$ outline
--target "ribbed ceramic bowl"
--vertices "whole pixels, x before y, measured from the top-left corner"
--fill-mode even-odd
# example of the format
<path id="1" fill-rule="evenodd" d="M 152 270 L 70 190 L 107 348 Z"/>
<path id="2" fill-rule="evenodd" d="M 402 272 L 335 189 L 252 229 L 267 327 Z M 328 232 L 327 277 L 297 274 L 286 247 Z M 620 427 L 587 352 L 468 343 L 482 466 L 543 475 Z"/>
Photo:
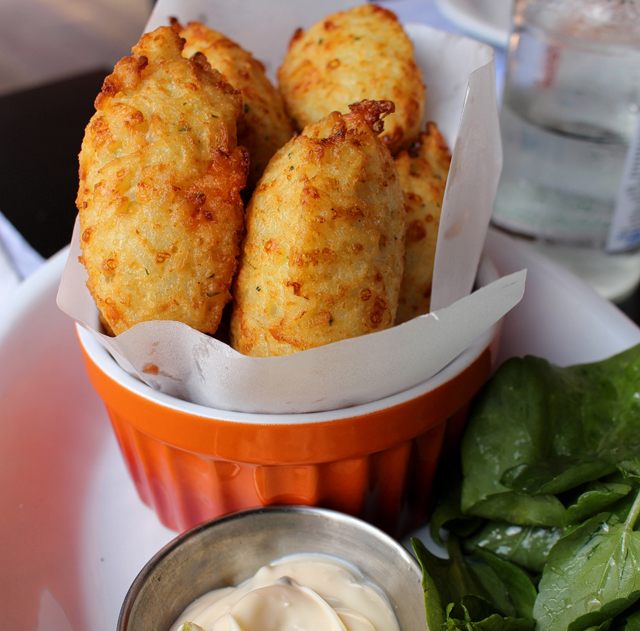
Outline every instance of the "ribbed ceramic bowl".
<path id="1" fill-rule="evenodd" d="M 415 559 L 399 544 L 379 530 L 361 521 L 339 513 L 315 508 L 290 506 L 256 509 L 237 513 L 199 525 L 176 538 L 151 559 L 132 584 L 122 607 L 117 631 L 167 631 L 186 607 L 194 600 L 212 589 L 237 585 L 254 574 L 261 567 L 283 556 L 300 553 L 314 553 L 334 556 L 356 567 L 367 581 L 378 587 L 387 597 L 395 613 L 402 631 L 422 631 L 427 629 L 421 583 L 421 571 Z"/>
<path id="2" fill-rule="evenodd" d="M 128 374 L 88 332 L 78 327 L 78 335 L 89 377 L 105 404 L 127 465 L 142 500 L 155 510 L 165 526 L 181 532 L 203 521 L 238 510 L 278 504 L 313 505 L 337 510 L 365 519 L 397 537 L 424 523 L 428 515 L 429 497 L 438 461 L 456 446 L 462 432 L 469 403 L 489 375 L 497 351 L 498 323 L 431 379 L 401 393 L 362 405 L 332 411 L 301 414 L 256 414 L 232 412 L 189 403 L 156 391 Z"/>

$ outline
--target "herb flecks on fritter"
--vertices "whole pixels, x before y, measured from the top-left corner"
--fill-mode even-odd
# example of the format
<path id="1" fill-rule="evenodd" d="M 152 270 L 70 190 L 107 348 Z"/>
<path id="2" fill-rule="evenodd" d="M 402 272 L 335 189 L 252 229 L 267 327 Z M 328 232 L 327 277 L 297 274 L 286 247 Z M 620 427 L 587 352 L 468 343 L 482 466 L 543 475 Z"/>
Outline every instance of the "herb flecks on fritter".
<path id="1" fill-rule="evenodd" d="M 236 145 L 236 122 L 242 115 L 242 97 L 213 70 L 202 53 L 186 60 L 182 55 L 183 40 L 168 26 L 144 35 L 133 49 L 133 55 L 118 62 L 96 100 L 96 112 L 87 126 L 80 156 L 80 183 L 77 201 L 80 216 L 82 257 L 89 279 L 87 285 L 106 321 L 117 335 L 139 322 L 154 320 L 177 320 L 205 333 L 215 333 L 224 305 L 230 300 L 229 288 L 236 268 L 243 228 L 243 207 L 239 193 L 245 185 L 249 160 L 245 149 Z"/>
<path id="2" fill-rule="evenodd" d="M 378 136 L 384 128 L 382 117 L 393 112 L 393 103 L 365 101 L 351 106 L 351 112 L 345 115 L 335 112 L 307 128 L 283 147 L 270 162 L 247 208 L 247 235 L 244 242 L 240 268 L 234 288 L 234 309 L 231 325 L 232 347 L 244 354 L 259 356 L 284 355 L 388 328 L 394 323 L 403 268 L 405 215 L 403 196 L 393 158 Z"/>
<path id="3" fill-rule="evenodd" d="M 190 57 L 197 52 L 203 53 L 212 66 L 222 74 L 223 78 L 241 92 L 244 103 L 244 117 L 238 122 L 238 143 L 246 148 L 250 155 L 250 167 L 247 185 L 248 190 L 252 190 L 260 177 L 273 154 L 291 138 L 294 130 L 285 109 L 282 97 L 266 76 L 264 65 L 236 43 L 219 33 L 198 22 L 190 22 L 187 27 L 182 27 L 177 20 L 172 19 L 172 26 L 186 41 L 183 56 Z"/>
<path id="4" fill-rule="evenodd" d="M 401 152 L 395 159 L 405 200 L 407 211 L 407 224 L 404 273 L 401 288 L 396 323 L 399 324 L 430 311 L 430 305 L 435 254 L 442 205 L 451 158 L 446 142 L 435 125 L 429 122 L 426 133 L 421 133 L 418 140 L 410 150 Z"/>
<path id="5" fill-rule="evenodd" d="M 425 104 L 425 90 L 420 69 L 416 63 L 412 44 L 394 14 L 387 10 L 374 5 L 366 5 L 328 16 L 305 32 L 298 30 L 291 41 L 288 52 L 278 73 L 279 84 L 288 112 L 299 130 L 334 111 L 348 112 L 348 105 L 365 99 L 392 100 L 397 110 L 385 120 L 385 132 L 380 136 L 394 155 L 401 149 L 408 149 L 418 135 Z"/>

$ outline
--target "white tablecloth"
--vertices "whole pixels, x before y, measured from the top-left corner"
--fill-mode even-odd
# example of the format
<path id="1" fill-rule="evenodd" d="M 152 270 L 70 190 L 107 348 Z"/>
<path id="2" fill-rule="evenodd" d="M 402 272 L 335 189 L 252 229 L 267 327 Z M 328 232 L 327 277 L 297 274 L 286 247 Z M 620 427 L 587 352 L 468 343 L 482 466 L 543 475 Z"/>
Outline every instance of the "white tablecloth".
<path id="1" fill-rule="evenodd" d="M 21 281 L 32 273 L 44 262 L 44 258 L 32 248 L 0 211 L 0 305 Z"/>

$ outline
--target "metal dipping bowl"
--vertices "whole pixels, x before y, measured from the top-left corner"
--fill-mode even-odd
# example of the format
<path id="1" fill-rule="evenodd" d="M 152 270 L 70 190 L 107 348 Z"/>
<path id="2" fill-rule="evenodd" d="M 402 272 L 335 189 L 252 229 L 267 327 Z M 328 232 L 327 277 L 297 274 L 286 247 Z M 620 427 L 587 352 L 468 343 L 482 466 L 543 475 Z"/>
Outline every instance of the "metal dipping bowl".
<path id="1" fill-rule="evenodd" d="M 235 513 L 197 526 L 179 536 L 157 553 L 140 572 L 130 588 L 122 607 L 117 627 L 118 631 L 167 631 L 186 607 L 195 599 L 211 590 L 225 586 L 235 586 L 255 574 L 259 568 L 283 556 L 300 553 L 316 553 L 334 556 L 358 568 L 366 581 L 375 585 L 383 591 L 392 605 L 402 631 L 423 631 L 427 629 L 421 583 L 422 575 L 417 561 L 397 542 L 376 528 L 360 520 L 337 512 L 309 507 L 288 506 L 255 509 Z"/>

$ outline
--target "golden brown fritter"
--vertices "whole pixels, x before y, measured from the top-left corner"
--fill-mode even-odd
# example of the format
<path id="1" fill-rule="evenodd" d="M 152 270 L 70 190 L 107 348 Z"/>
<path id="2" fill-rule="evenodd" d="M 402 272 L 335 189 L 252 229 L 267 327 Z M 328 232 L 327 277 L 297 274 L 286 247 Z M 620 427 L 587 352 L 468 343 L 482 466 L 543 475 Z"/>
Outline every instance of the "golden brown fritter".
<path id="1" fill-rule="evenodd" d="M 451 157 L 447 146 L 435 124 L 428 122 L 427 131 L 420 134 L 419 139 L 410 151 L 402 151 L 395 160 L 405 198 L 407 213 L 407 223 L 404 273 L 401 288 L 396 323 L 399 324 L 415 317 L 429 312 L 436 245 L 442 204 Z"/>
<path id="2" fill-rule="evenodd" d="M 291 121 L 285 111 L 282 97 L 266 76 L 264 65 L 232 40 L 198 22 L 190 22 L 187 27 L 183 27 L 173 18 L 172 27 L 187 41 L 182 55 L 189 58 L 198 51 L 204 53 L 212 67 L 219 71 L 225 80 L 241 92 L 244 103 L 244 117 L 238 122 L 238 143 L 246 148 L 250 155 L 250 167 L 247 188 L 252 191 L 273 154 L 291 138 L 294 132 Z"/>
<path id="3" fill-rule="evenodd" d="M 348 105 L 365 99 L 392 100 L 397 110 L 385 120 L 385 132 L 380 136 L 394 155 L 401 149 L 408 148 L 417 137 L 425 105 L 425 91 L 420 70 L 415 62 L 412 44 L 393 13 L 374 5 L 366 5 L 328 16 L 304 33 L 299 29 L 291 41 L 288 52 L 278 73 L 279 84 L 288 112 L 299 130 L 334 111 L 346 112 Z"/>
<path id="4" fill-rule="evenodd" d="M 272 159 L 247 208 L 247 235 L 243 243 L 240 268 L 234 287 L 234 310 L 231 322 L 232 347 L 244 354 L 258 356 L 284 355 L 387 328 L 394 324 L 403 265 L 405 218 L 404 200 L 393 158 L 378 136 L 383 128 L 382 117 L 394 110 L 391 102 L 364 101 L 351 106 L 350 114 L 332 113 L 287 143 Z"/>
<path id="5" fill-rule="evenodd" d="M 212 69 L 202 54 L 187 61 L 182 55 L 183 40 L 167 26 L 143 36 L 130 57 L 123 58 L 107 78 L 96 100 L 96 112 L 86 128 L 80 156 L 80 183 L 77 202 L 80 215 L 82 258 L 89 276 L 88 287 L 106 321 L 117 335 L 142 320 L 178 320 L 206 333 L 215 332 L 224 306 L 230 299 L 229 290 L 239 254 L 239 242 L 243 234 L 243 208 L 239 193 L 245 185 L 248 168 L 247 150 L 236 146 L 236 121 L 242 114 L 242 97 Z"/>

